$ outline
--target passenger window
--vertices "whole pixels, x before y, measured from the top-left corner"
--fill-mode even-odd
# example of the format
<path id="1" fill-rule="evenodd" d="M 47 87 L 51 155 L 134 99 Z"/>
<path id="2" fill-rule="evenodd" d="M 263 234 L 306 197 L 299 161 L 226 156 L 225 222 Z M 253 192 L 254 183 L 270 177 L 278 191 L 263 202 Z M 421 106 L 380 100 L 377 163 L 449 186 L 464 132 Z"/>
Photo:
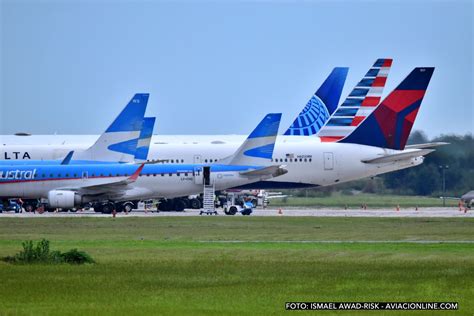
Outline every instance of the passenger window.
<path id="1" fill-rule="evenodd" d="M 209 160 L 205 159 L 205 163 L 209 162 L 207 161 Z"/>
<path id="2" fill-rule="evenodd" d="M 161 172 L 161 176 L 164 176 L 166 174 L 162 173 Z"/>
<path id="3" fill-rule="evenodd" d="M 285 162 L 288 162 L 288 160 L 289 159 L 285 158 Z"/>
<path id="4" fill-rule="evenodd" d="M 178 171 L 177 176 L 180 176 L 180 173 Z"/>
<path id="5" fill-rule="evenodd" d="M 169 173 L 169 176 L 172 176 L 172 173 Z"/>
<path id="6" fill-rule="evenodd" d="M 181 159 L 181 163 L 184 163 L 184 159 Z"/>
<path id="7" fill-rule="evenodd" d="M 313 159 L 309 158 L 309 162 L 312 162 L 312 160 Z"/>
<path id="8" fill-rule="evenodd" d="M 307 162 L 307 159 L 305 157 L 304 162 Z"/>

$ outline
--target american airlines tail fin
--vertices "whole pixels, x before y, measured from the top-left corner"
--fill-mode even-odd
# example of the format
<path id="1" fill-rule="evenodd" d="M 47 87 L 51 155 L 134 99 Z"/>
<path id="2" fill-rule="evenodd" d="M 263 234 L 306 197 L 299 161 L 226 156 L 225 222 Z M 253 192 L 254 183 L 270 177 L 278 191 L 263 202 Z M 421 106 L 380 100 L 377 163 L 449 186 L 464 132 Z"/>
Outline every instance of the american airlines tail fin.
<path id="1" fill-rule="evenodd" d="M 348 67 L 338 67 L 333 69 L 331 73 L 320 87 L 307 103 L 305 107 L 284 134 L 285 135 L 315 135 L 326 122 L 330 116 L 337 108 L 348 71 Z"/>
<path id="2" fill-rule="evenodd" d="M 323 142 L 328 142 L 337 141 L 345 137 L 354 131 L 361 122 L 369 115 L 370 115 L 380 102 L 388 75 L 392 64 L 392 59 L 377 59 L 373 65 L 359 83 L 355 87 L 346 99 L 328 120 L 326 124 L 320 129 L 318 135 Z"/>
<path id="3" fill-rule="evenodd" d="M 272 157 L 281 117 L 281 113 L 269 113 L 265 117 L 253 131 L 233 155 L 223 159 L 218 163 L 233 165 L 238 165 L 265 166 L 271 164 Z"/>
<path id="4" fill-rule="evenodd" d="M 135 154 L 135 162 L 142 162 L 147 160 L 150 145 L 154 127 L 156 117 L 148 117 L 143 119 L 142 127 L 137 146 Z"/>
<path id="5" fill-rule="evenodd" d="M 413 70 L 399 85 L 396 89 L 392 91 L 376 109 L 376 110 L 369 115 L 352 134 L 341 140 L 340 142 L 373 146 L 398 150 L 403 150 L 405 146 L 430 80 L 434 71 L 434 67 L 418 67 Z"/>
<path id="6" fill-rule="evenodd" d="M 98 161 L 105 162 L 134 162 L 138 139 L 141 131 L 149 95 L 144 93 L 136 94 L 135 95 L 108 128 L 90 148 L 82 152 L 76 152 L 74 155 L 74 160 Z"/>

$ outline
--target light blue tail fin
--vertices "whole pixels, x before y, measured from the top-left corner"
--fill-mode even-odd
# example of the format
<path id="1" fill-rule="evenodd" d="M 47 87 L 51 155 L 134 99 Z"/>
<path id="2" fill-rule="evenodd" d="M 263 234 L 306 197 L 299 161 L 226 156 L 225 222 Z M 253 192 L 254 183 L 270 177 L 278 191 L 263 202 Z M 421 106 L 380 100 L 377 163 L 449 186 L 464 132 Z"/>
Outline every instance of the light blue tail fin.
<path id="1" fill-rule="evenodd" d="M 283 135 L 315 135 L 326 122 L 336 109 L 338 105 L 349 68 L 345 67 L 336 67 L 327 78 L 321 86 L 311 98 L 298 116 L 292 124 Z"/>
<path id="2" fill-rule="evenodd" d="M 269 113 L 265 117 L 258 125 L 239 148 L 232 156 L 223 159 L 219 162 L 222 163 L 232 165 L 240 165 L 261 166 L 270 165 L 271 163 L 274 148 L 279 126 L 281 119 L 281 113 Z"/>
<path id="3" fill-rule="evenodd" d="M 141 131 L 148 100 L 150 94 L 140 93 L 135 95 L 107 129 L 91 147 L 84 151 L 75 153 L 73 159 L 83 161 L 120 162 L 134 162 L 136 149 L 138 144 L 138 139 Z"/>
<path id="4" fill-rule="evenodd" d="M 152 136 L 155 122 L 156 118 L 154 117 L 147 117 L 143 119 L 142 129 L 139 138 L 138 143 L 135 154 L 135 162 L 139 162 L 146 161 L 147 159 L 151 141 Z"/>

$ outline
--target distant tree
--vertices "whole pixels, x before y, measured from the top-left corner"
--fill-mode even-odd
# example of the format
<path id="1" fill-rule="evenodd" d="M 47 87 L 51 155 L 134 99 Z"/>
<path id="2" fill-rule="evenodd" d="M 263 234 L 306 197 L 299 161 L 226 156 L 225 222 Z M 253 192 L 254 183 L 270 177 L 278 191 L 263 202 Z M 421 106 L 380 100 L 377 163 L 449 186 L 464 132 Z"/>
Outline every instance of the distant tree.
<path id="1" fill-rule="evenodd" d="M 409 136 L 409 140 L 408 138 L 407 144 L 417 144 L 428 143 L 429 141 L 428 137 L 427 136 L 424 132 L 419 130 L 414 130 Z"/>

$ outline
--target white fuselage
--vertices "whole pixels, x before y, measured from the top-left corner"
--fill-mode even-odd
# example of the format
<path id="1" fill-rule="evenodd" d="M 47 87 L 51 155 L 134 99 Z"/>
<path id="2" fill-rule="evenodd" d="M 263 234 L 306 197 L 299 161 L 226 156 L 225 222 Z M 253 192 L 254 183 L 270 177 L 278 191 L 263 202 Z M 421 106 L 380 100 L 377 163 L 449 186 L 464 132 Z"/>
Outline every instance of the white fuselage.
<path id="1" fill-rule="evenodd" d="M 367 164 L 361 161 L 401 152 L 393 150 L 355 144 L 341 143 L 322 143 L 318 137 L 298 136 L 287 136 L 279 135 L 274 150 L 274 162 L 284 166 L 288 173 L 264 182 L 255 183 L 255 187 L 262 188 L 291 188 L 309 186 L 324 186 L 369 177 L 388 172 L 414 166 L 423 162 L 423 157 L 410 158 L 391 162 Z M 153 135 L 148 160 L 166 160 L 170 163 L 190 164 L 195 163 L 209 164 L 233 154 L 247 137 L 243 135 L 181 135 L 177 136 Z M 63 159 L 69 151 L 87 148 L 92 145 L 98 136 L 90 135 L 57 135 L 39 136 L 1 136 L 0 149 L 0 160 L 48 160 Z"/>

